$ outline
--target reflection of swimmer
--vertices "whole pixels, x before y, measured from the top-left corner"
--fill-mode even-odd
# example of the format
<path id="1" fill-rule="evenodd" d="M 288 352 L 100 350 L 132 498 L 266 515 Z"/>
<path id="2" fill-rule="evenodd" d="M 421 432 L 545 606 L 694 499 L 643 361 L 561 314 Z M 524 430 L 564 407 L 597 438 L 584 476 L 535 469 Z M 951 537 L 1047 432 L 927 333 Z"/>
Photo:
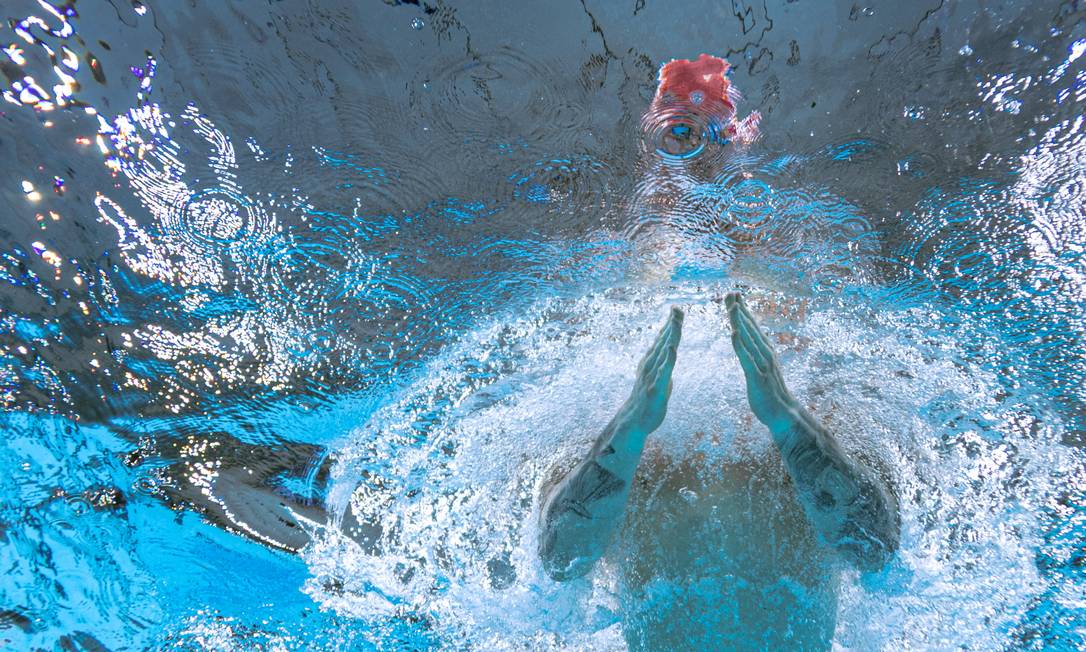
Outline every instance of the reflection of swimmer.
<path id="1" fill-rule="evenodd" d="M 660 513 L 631 515 L 631 535 L 656 541 L 638 541 L 634 553 L 624 557 L 623 578 L 637 597 L 627 613 L 627 639 L 633 648 L 668 649 L 696 640 L 738 647 L 806 649 L 826 647 L 833 634 L 835 576 L 827 562 L 835 556 L 866 572 L 885 566 L 898 547 L 899 521 L 894 495 L 879 477 L 844 451 L 833 436 L 787 391 L 773 349 L 738 293 L 726 297 L 733 345 L 746 377 L 748 402 L 757 419 L 769 429 L 794 489 L 771 477 L 765 460 L 718 470 L 735 477 L 701 477 L 683 464 L 660 470 L 661 492 L 671 488 L 679 498 L 658 495 L 649 506 Z M 604 553 L 621 523 L 647 436 L 659 426 L 665 416 L 683 320 L 682 312 L 673 308 L 670 319 L 639 366 L 634 390 L 583 461 L 543 491 L 539 553 L 546 572 L 557 581 L 586 574 Z"/>

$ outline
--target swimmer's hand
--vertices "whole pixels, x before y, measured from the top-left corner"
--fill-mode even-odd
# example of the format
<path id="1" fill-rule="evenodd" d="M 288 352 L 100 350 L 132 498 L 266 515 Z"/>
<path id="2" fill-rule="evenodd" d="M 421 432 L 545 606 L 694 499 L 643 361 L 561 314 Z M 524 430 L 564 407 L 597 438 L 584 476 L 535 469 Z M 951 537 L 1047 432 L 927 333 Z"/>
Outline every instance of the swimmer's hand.
<path id="1" fill-rule="evenodd" d="M 633 391 L 595 442 L 587 457 L 553 485 L 543 490 L 538 551 L 545 570 L 552 579 L 563 581 L 584 575 L 604 553 L 617 526 L 621 522 L 629 491 L 647 436 L 657 429 L 664 419 L 671 390 L 671 378 L 681 334 L 683 313 L 674 307 L 667 322 L 639 365 Z"/>
<path id="2" fill-rule="evenodd" d="M 611 424 L 644 437 L 657 429 L 665 417 L 672 388 L 671 376 L 676 360 L 684 316 L 680 309 L 673 307 L 668 320 L 638 366 L 634 389 Z M 640 449 L 635 453 L 640 456 Z"/>
<path id="3" fill-rule="evenodd" d="M 875 570 L 886 564 L 895 552 L 899 542 L 900 524 L 895 496 L 876 474 L 848 456 L 835 439 L 794 397 L 785 385 L 776 356 L 767 337 L 757 324 L 739 293 L 730 293 L 725 301 L 732 329 L 732 343 L 745 375 L 749 404 L 756 417 L 769 429 L 782 454 L 786 467 L 796 486 L 798 497 L 818 535 L 846 559 L 862 570 Z"/>
<path id="4" fill-rule="evenodd" d="M 725 303 L 732 328 L 732 343 L 745 375 L 750 406 L 756 417 L 773 432 L 791 425 L 798 417 L 799 404 L 785 385 L 775 353 L 767 338 L 755 321 L 742 297 L 735 291 L 726 296 Z"/>

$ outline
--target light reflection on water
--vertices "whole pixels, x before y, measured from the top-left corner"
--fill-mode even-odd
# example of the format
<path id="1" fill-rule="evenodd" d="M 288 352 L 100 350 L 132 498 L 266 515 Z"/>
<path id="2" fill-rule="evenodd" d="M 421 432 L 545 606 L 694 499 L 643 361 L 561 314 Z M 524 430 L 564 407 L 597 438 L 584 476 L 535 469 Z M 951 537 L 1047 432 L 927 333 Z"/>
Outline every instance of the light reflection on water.
<path id="1" fill-rule="evenodd" d="M 993 12 L 968 5 L 869 9 L 828 16 L 791 1 L 716 17 L 723 33 L 705 34 L 649 3 L 548 10 L 524 7 L 516 18 L 446 4 L 233 8 L 24 2 L 1 34 L 6 160 L 0 272 L 0 399 L 6 408 L 0 553 L 11 572 L 0 593 L 0 638 L 18 646 L 228 648 L 434 647 L 468 639 L 483 648 L 622 646 L 615 627 L 622 592 L 611 563 L 590 582 L 566 590 L 544 581 L 532 557 L 534 491 L 552 464 L 575 454 L 625 385 L 638 348 L 669 301 L 688 307 L 690 326 L 663 446 L 679 447 L 707 423 L 736 423 L 742 410 L 718 399 L 741 393 L 715 298 L 736 284 L 750 289 L 780 336 L 791 381 L 848 441 L 890 463 L 902 490 L 907 537 L 899 562 L 882 577 L 843 582 L 837 643 L 854 648 L 1072 646 L 1081 636 L 1084 422 L 1086 258 L 1083 20 L 1068 2 Z M 640 130 L 661 60 L 726 51 L 747 98 L 739 111 L 761 110 L 763 139 L 741 151 L 701 142 L 697 156 L 661 161 Z M 839 50 L 820 50 L 835 29 Z"/>

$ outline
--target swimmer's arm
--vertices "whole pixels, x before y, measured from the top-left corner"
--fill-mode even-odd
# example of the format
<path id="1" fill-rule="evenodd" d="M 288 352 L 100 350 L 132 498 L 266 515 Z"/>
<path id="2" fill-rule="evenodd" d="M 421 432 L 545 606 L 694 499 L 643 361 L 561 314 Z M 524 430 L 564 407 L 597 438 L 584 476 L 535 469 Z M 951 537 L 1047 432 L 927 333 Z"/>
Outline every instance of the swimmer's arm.
<path id="1" fill-rule="evenodd" d="M 787 424 L 770 430 L 781 452 L 787 469 L 796 486 L 799 499 L 818 534 L 850 562 L 863 571 L 878 570 L 890 560 L 898 546 L 901 531 L 895 496 L 876 474 L 848 456 L 831 434 L 802 407 L 796 407 Z"/>
<path id="2" fill-rule="evenodd" d="M 796 486 L 799 499 L 817 533 L 845 558 L 862 570 L 876 570 L 886 564 L 896 551 L 899 542 L 900 524 L 895 496 L 878 476 L 848 455 L 833 436 L 795 399 L 785 385 L 773 349 L 741 298 L 733 293 L 726 301 L 733 330 L 733 343 L 746 377 L 749 403 L 757 418 L 768 427 L 781 452 L 787 469 Z"/>
<path id="3" fill-rule="evenodd" d="M 539 552 L 545 570 L 554 580 L 568 580 L 587 573 L 604 552 L 622 519 L 629 492 L 646 439 L 660 424 L 665 416 L 671 388 L 671 375 L 681 334 L 683 314 L 674 308 L 668 321 L 638 367 L 637 380 L 630 396 L 597 439 L 587 457 L 544 493 L 540 527 Z"/>

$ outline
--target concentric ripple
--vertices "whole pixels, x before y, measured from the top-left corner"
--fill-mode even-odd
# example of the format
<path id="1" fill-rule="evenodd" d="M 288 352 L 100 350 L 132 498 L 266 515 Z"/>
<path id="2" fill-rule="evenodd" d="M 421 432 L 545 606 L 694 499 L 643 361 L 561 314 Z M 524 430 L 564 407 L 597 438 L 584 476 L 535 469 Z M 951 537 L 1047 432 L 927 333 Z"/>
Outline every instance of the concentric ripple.
<path id="1" fill-rule="evenodd" d="M 181 238 L 196 246 L 212 248 L 226 247 L 246 238 L 253 233 L 266 233 L 270 223 L 249 201 L 228 190 L 222 189 L 209 189 L 192 194 L 182 206 L 178 215 L 164 226 L 168 229 L 174 228 Z"/>
<path id="2" fill-rule="evenodd" d="M 643 153 L 650 155 L 655 155 L 672 164 L 677 164 L 697 158 L 710 157 L 709 163 L 723 162 L 725 152 L 721 146 L 727 142 L 725 131 L 726 127 L 716 115 L 692 110 L 688 107 L 662 103 L 653 110 L 646 113 L 641 120 Z"/>
<path id="3" fill-rule="evenodd" d="M 348 295 L 364 289 L 373 270 L 359 270 L 364 261 L 353 256 L 351 250 L 342 250 L 330 242 L 295 242 L 290 239 L 279 239 L 270 255 L 271 293 L 283 306 L 304 311 L 308 309 L 323 308 L 342 301 Z"/>
<path id="4" fill-rule="evenodd" d="M 566 159 L 553 159 L 538 161 L 528 171 L 511 175 L 509 179 L 513 187 L 511 196 L 519 201 L 535 204 L 545 204 L 556 208 L 558 212 L 569 213 L 598 210 L 614 200 L 612 193 L 613 173 L 607 163 L 585 156 Z"/>
<path id="5" fill-rule="evenodd" d="M 580 128 L 587 122 L 588 110 L 567 94 L 560 93 L 554 82 L 557 77 L 547 64 L 511 47 L 502 47 L 454 60 L 437 69 L 423 84 L 427 110 L 443 132 L 485 138 L 490 141 L 505 134 L 534 143 L 543 134 L 554 134 L 556 129 L 572 138 L 577 136 Z"/>

